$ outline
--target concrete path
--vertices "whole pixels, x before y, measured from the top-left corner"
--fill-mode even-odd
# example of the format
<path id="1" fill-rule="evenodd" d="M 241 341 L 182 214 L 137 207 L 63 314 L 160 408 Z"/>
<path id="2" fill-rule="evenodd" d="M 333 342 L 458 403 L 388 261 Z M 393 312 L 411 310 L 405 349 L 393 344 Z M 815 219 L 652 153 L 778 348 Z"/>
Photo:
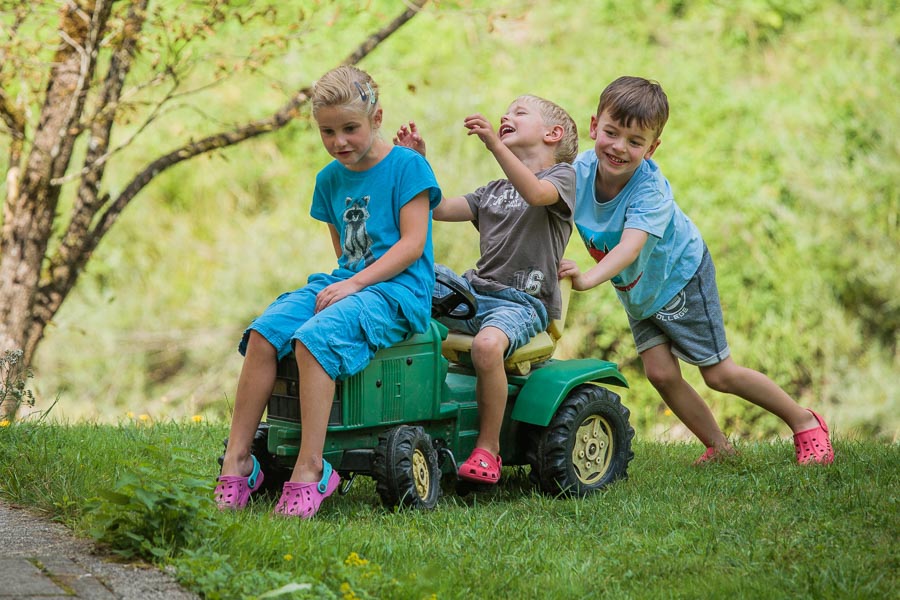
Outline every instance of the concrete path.
<path id="1" fill-rule="evenodd" d="M 185 591 L 168 575 L 150 566 L 115 563 L 96 554 L 90 541 L 75 538 L 67 528 L 25 510 L 0 501 L 0 600 L 54 600 L 58 599 L 105 600 L 197 600 L 198 596 Z"/>

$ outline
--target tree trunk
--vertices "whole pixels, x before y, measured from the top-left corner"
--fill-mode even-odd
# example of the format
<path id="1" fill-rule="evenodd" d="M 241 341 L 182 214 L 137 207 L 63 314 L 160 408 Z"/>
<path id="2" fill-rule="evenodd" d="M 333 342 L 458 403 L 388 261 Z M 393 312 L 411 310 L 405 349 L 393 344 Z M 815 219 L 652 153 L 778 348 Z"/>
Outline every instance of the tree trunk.
<path id="1" fill-rule="evenodd" d="M 44 330 L 32 328 L 33 308 L 44 259 L 50 239 L 61 188 L 51 183 L 52 178 L 64 176 L 69 166 L 87 91 L 96 64 L 97 42 L 102 36 L 111 8 L 110 0 L 84 0 L 77 3 L 65 3 L 60 11 L 60 30 L 62 39 L 55 53 L 46 95 L 30 152 L 20 176 L 17 164 L 9 164 L 8 187 L 0 249 L 0 350 L 19 348 L 24 350 L 24 363 L 29 365 Z M 0 406 L 0 415 L 13 415 L 17 407 Z"/>

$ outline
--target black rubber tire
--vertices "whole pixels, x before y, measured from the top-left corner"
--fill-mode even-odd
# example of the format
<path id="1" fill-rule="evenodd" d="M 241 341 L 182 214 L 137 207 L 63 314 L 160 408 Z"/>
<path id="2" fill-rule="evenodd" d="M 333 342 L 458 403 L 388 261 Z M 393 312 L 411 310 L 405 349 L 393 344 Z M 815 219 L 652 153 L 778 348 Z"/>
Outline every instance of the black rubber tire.
<path id="1" fill-rule="evenodd" d="M 379 443 L 375 450 L 372 475 L 376 483 L 376 489 L 384 505 L 390 508 L 397 506 L 421 509 L 431 509 L 435 507 L 441 492 L 440 481 L 441 475 L 437 454 L 430 437 L 422 427 L 401 425 L 379 436 Z"/>
<path id="2" fill-rule="evenodd" d="M 630 411 L 621 403 L 618 395 L 603 387 L 586 384 L 574 388 L 565 399 L 547 427 L 534 429 L 532 442 L 534 453 L 530 453 L 531 471 L 530 478 L 537 483 L 543 493 L 555 496 L 584 496 L 602 488 L 617 480 L 627 478 L 627 468 L 634 455 L 631 447 L 634 431 L 629 422 Z"/>
<path id="3" fill-rule="evenodd" d="M 257 458 L 264 476 L 263 482 L 258 493 L 276 496 L 282 492 L 284 482 L 289 481 L 292 471 L 278 464 L 277 457 L 268 452 L 268 443 L 269 423 L 261 423 L 256 432 L 251 447 L 251 453 Z M 220 455 L 218 462 L 221 468 L 224 457 Z M 227 438 L 222 443 L 227 449 Z"/>

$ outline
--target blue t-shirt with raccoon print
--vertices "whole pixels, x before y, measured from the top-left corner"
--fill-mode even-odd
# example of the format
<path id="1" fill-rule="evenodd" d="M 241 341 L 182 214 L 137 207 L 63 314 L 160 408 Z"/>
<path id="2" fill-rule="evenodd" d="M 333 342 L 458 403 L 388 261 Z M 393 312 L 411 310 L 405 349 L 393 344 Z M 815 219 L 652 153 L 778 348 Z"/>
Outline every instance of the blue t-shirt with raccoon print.
<path id="1" fill-rule="evenodd" d="M 400 239 L 400 209 L 424 190 L 428 192 L 430 209 L 434 209 L 441 201 L 441 193 L 431 167 L 423 157 L 411 149 L 396 146 L 379 162 L 366 171 L 351 171 L 335 159 L 318 173 L 310 214 L 313 218 L 333 225 L 340 234 L 341 255 L 338 260 L 338 267 L 331 275 L 346 280 L 376 261 Z M 395 299 L 415 332 L 424 332 L 430 319 L 431 297 L 434 284 L 434 261 L 430 218 L 427 238 L 422 256 L 405 270 L 388 280 L 374 285 L 388 297 Z"/>

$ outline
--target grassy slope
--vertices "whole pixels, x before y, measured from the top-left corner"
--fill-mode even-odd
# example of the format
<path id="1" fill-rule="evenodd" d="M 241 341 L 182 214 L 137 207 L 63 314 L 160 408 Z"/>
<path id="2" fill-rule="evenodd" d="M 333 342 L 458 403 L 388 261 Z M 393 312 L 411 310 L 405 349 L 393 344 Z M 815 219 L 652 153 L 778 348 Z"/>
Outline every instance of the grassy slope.
<path id="1" fill-rule="evenodd" d="M 804 402 L 824 410 L 840 433 L 896 437 L 898 430 L 897 352 L 898 310 L 898 168 L 898 61 L 896 39 L 900 16 L 877 2 L 663 2 L 603 3 L 587 11 L 580 2 L 507 2 L 430 7 L 363 64 L 382 84 L 387 136 L 404 120 L 415 117 L 428 136 L 430 156 L 447 193 L 462 193 L 500 174 L 479 143 L 464 136 L 460 119 L 474 110 L 496 117 L 519 92 L 549 96 L 570 110 L 582 130 L 582 149 L 588 149 L 587 122 L 604 83 L 625 72 L 659 79 L 668 92 L 673 113 L 656 157 L 673 183 L 679 203 L 698 224 L 715 256 L 731 346 L 738 361 L 767 372 Z M 201 413 L 211 418 L 227 414 L 240 362 L 233 348 L 241 329 L 271 298 L 333 261 L 325 233 L 307 217 L 313 174 L 327 159 L 308 123 L 299 121 L 282 132 L 213 158 L 199 159 L 164 176 L 131 207 L 97 253 L 81 283 L 50 329 L 38 356 L 35 383 L 44 409 L 58 396 L 53 415 L 66 419 L 87 417 L 113 421 L 128 411 L 162 417 Z M 640 432 L 676 440 L 684 435 L 641 376 L 623 314 L 609 288 L 577 296 L 562 353 L 567 356 L 595 354 L 621 363 L 634 387 L 626 399 Z M 289 88 L 307 84 L 361 38 L 360 28 L 344 14 L 324 35 L 290 47 L 266 74 Z M 765 438 L 786 433 L 775 418 L 706 390 L 692 370 L 690 375 L 724 421 L 729 433 Z M 171 139 L 215 125 L 188 110 L 161 122 L 158 137 L 143 137 L 140 156 L 117 163 L 109 184 L 120 187 L 131 169 L 170 147 Z M 253 95 L 232 86 L 201 100 L 206 114 L 258 114 L 281 100 L 275 91 L 248 76 Z M 473 263 L 477 246 L 473 229 L 456 224 L 435 226 L 438 259 L 460 269 Z M 567 254 L 586 264 L 586 253 L 574 242 Z M 379 1 L 373 14 L 391 15 L 395 5 Z"/>
<path id="2" fill-rule="evenodd" d="M 0 493 L 6 499 L 49 513 L 83 533 L 120 519 L 126 529 L 106 531 L 107 544 L 143 555 L 172 565 L 184 583 L 212 598 L 238 598 L 297 583 L 295 598 L 425 598 L 887 598 L 898 584 L 900 517 L 896 511 L 900 452 L 896 444 L 837 441 L 838 462 L 832 467 L 796 467 L 789 444 L 746 444 L 737 460 L 700 469 L 689 467 L 700 445 L 638 443 L 627 481 L 584 499 L 552 499 L 533 493 L 524 474 L 507 468 L 501 491 L 492 497 L 458 497 L 449 489 L 434 511 L 392 513 L 381 508 L 371 480 L 357 481 L 348 495 L 329 500 L 311 523 L 270 519 L 272 500 L 261 500 L 239 514 L 218 514 L 211 506 L 211 487 L 224 426 L 168 424 L 149 426 L 124 422 L 117 426 L 21 424 L 0 429 Z M 123 495 L 92 502 L 115 486 Z M 122 484 L 128 477 L 139 481 L 140 494 Z"/>

